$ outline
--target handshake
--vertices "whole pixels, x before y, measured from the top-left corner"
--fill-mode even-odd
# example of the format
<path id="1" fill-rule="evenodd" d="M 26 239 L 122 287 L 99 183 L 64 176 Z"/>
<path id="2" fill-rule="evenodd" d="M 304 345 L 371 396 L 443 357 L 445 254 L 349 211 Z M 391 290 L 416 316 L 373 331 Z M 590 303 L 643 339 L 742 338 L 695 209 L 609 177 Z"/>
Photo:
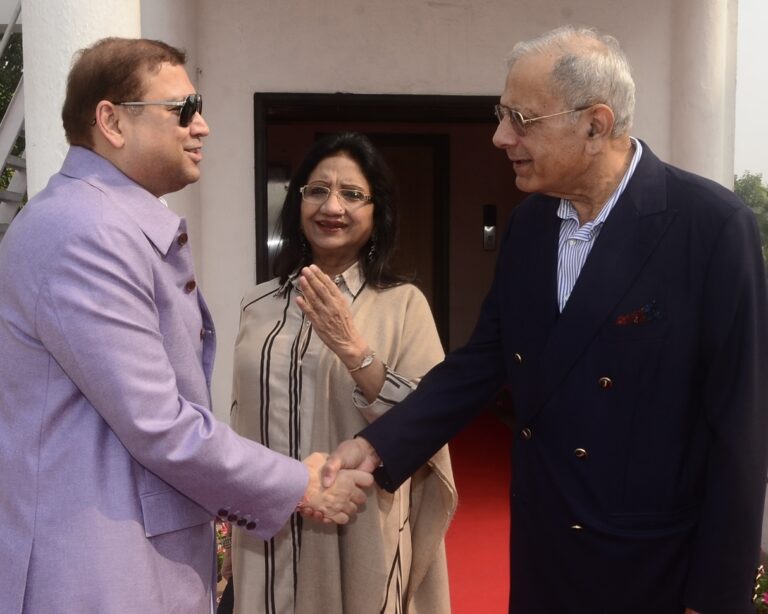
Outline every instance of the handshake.
<path id="1" fill-rule="evenodd" d="M 303 517 L 322 521 L 328 523 L 347 524 L 367 498 L 363 489 L 370 487 L 373 483 L 372 471 L 381 464 L 379 458 L 372 446 L 364 438 L 358 438 L 341 443 L 333 454 L 313 453 L 302 461 L 309 471 L 309 483 L 298 508 Z"/>

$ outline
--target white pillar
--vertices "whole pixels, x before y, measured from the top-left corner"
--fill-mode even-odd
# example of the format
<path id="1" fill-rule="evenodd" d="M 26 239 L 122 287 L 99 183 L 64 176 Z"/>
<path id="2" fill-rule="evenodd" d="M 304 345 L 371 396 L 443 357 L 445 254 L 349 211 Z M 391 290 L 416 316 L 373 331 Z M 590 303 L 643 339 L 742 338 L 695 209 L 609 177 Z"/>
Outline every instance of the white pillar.
<path id="1" fill-rule="evenodd" d="M 74 53 L 101 38 L 109 36 L 140 37 L 140 0 L 24 0 L 22 6 L 25 103 L 25 126 L 28 190 L 30 197 L 45 186 L 50 176 L 59 170 L 67 149 L 61 118 L 61 111 L 65 94 L 66 80 Z"/>
<path id="2" fill-rule="evenodd" d="M 735 118 L 737 3 L 729 0 L 676 0 L 672 5 L 672 31 L 674 39 L 672 45 L 671 98 L 672 102 L 671 143 L 671 163 L 719 182 L 728 187 L 733 185 Z"/>

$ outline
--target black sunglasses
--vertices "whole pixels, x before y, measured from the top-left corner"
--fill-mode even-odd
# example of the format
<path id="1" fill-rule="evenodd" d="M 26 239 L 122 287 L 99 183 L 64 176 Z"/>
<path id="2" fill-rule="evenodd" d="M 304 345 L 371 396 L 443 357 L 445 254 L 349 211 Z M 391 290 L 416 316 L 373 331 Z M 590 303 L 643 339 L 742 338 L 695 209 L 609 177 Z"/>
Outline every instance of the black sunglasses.
<path id="1" fill-rule="evenodd" d="M 202 98 L 201 94 L 191 94 L 181 101 L 141 101 L 121 102 L 116 104 L 123 106 L 137 106 L 160 105 L 172 108 L 179 108 L 179 125 L 186 128 L 192 121 L 196 113 L 202 113 Z"/>

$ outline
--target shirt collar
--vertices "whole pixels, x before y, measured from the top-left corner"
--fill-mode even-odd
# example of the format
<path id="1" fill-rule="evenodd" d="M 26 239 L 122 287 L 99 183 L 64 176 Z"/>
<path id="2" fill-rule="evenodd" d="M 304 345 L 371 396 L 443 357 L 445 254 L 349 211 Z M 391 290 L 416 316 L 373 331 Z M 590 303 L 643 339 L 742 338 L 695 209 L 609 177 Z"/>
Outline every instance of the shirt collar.
<path id="1" fill-rule="evenodd" d="M 642 145 L 638 139 L 631 137 L 629 138 L 634 146 L 634 152 L 627 170 L 616 188 L 604 205 L 597 217 L 584 225 L 588 228 L 596 230 L 600 228 L 608 216 L 621 195 L 633 174 L 642 154 Z M 557 211 L 557 216 L 564 220 L 572 219 L 578 222 L 578 213 L 569 199 L 561 199 Z"/>
<path id="2" fill-rule="evenodd" d="M 344 292 L 348 293 L 353 299 L 357 297 L 365 283 L 363 272 L 358 260 L 347 269 L 333 278 L 338 287 Z M 288 280 L 278 289 L 278 293 L 283 293 L 289 284 L 293 286 L 297 292 L 301 292 L 298 283 L 298 279 L 300 275 L 300 270 L 297 270 L 289 276 Z"/>
<path id="3" fill-rule="evenodd" d="M 163 255 L 167 255 L 169 249 L 183 223 L 183 219 L 166 206 L 162 199 L 157 198 L 127 176 L 118 168 L 108 160 L 90 149 L 72 145 L 68 151 L 60 172 L 62 175 L 82 180 L 96 188 L 109 197 L 109 202 L 134 221 L 149 240 Z"/>
<path id="4" fill-rule="evenodd" d="M 364 279 L 362 270 L 359 261 L 355 261 L 347 270 L 335 276 L 334 280 L 340 288 L 346 287 L 347 291 L 354 297 L 357 297 L 364 284 Z"/>

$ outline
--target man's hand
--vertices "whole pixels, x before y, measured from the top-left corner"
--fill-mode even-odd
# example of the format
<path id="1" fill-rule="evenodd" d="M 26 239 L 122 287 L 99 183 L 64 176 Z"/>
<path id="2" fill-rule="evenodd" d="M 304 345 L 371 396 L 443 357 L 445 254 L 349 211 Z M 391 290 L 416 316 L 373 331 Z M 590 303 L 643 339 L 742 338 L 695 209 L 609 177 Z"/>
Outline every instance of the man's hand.
<path id="1" fill-rule="evenodd" d="M 380 458 L 371 444 L 361 436 L 350 440 L 343 441 L 327 459 L 322 469 L 322 483 L 325 488 L 333 484 L 342 470 L 357 470 L 372 473 L 381 463 Z"/>
<path id="2" fill-rule="evenodd" d="M 346 524 L 357 511 L 357 506 L 365 503 L 366 495 L 362 489 L 372 486 L 373 478 L 370 473 L 357 470 L 343 470 L 338 473 L 337 479 L 328 487 L 322 486 L 320 478 L 320 471 L 328 455 L 314 452 L 303 461 L 309 472 L 309 482 L 302 501 L 299 505 L 299 510 L 304 517 L 319 519 L 329 523 Z"/>

